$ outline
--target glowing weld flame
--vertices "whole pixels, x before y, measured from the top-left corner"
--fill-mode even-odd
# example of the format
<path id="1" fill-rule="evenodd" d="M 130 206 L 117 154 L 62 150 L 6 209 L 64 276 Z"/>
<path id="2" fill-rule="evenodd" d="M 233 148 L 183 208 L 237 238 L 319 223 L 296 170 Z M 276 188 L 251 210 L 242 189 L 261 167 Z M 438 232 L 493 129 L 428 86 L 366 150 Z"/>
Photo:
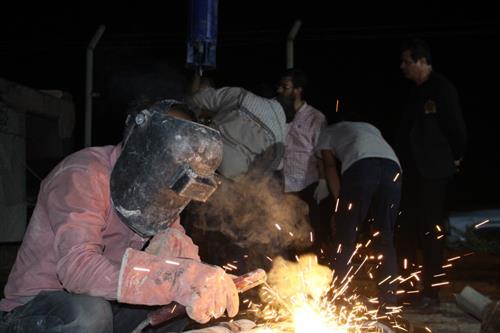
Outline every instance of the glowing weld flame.
<path id="1" fill-rule="evenodd" d="M 261 295 L 262 304 L 256 304 L 246 300 L 242 302 L 248 305 L 248 311 L 253 312 L 266 323 L 258 326 L 255 332 L 264 333 L 368 333 L 383 332 L 378 321 L 386 318 L 394 328 L 405 330 L 400 321 L 401 307 L 387 307 L 383 310 L 376 307 L 379 303 L 377 298 L 373 297 L 362 302 L 360 297 L 352 289 L 351 282 L 364 266 L 366 273 L 377 285 L 392 284 L 397 284 L 396 294 L 412 294 L 420 292 L 415 286 L 420 280 L 421 270 L 412 272 L 405 276 L 390 276 L 381 277 L 376 281 L 373 274 L 384 259 L 381 254 L 373 253 L 366 254 L 361 252 L 371 245 L 373 241 L 369 240 L 363 244 L 357 244 L 349 260 L 349 270 L 345 276 L 338 276 L 327 267 L 318 264 L 318 258 L 313 255 L 294 256 L 296 261 L 292 262 L 287 261 L 280 257 L 275 258 L 265 257 L 274 264 L 268 275 L 268 282 L 261 290 Z M 452 267 L 452 262 L 461 258 L 461 255 L 447 259 L 447 263 L 442 268 Z M 422 268 L 410 262 L 405 257 L 404 264 L 405 269 L 412 267 Z M 433 283 L 431 287 L 437 287 L 449 285 L 449 281 Z M 435 277 L 443 277 L 447 274 L 443 272 L 435 275 Z M 335 252 L 339 253 L 343 250 L 340 244 Z M 377 231 L 371 236 L 376 237 L 381 233 Z M 350 262 L 355 259 L 357 267 Z M 436 230 L 441 231 L 440 226 L 436 225 Z M 411 288 L 404 289 L 407 283 Z M 426 331 L 431 332 L 429 328 L 425 327 Z M 465 257 L 473 253 L 462 255 Z"/>
<path id="2" fill-rule="evenodd" d="M 368 260 L 366 255 L 360 267 L 354 270 L 352 266 L 350 272 L 340 281 L 329 268 L 318 264 L 316 256 L 310 255 L 296 256 L 297 262 L 289 262 L 279 257 L 274 259 L 273 269 L 268 274 L 268 284 L 261 291 L 261 298 L 265 305 L 257 304 L 248 306 L 267 322 L 258 332 L 280 332 L 303 333 L 309 332 L 334 333 L 381 332 L 375 325 L 379 315 L 377 310 L 369 311 L 367 307 L 359 300 L 357 295 L 353 294 L 348 296 L 349 284 L 353 277 Z M 378 300 L 373 298 L 368 301 L 377 304 Z M 393 313 L 397 313 L 399 309 L 395 309 Z"/>

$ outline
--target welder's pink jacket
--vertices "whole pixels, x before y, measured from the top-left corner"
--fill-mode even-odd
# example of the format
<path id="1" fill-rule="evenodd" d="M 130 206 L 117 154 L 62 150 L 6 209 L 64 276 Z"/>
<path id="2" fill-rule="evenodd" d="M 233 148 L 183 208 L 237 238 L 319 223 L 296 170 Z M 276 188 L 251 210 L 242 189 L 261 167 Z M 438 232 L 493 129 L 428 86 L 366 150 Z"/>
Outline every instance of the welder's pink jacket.
<path id="1" fill-rule="evenodd" d="M 140 237 L 119 220 L 111 203 L 109 182 L 112 169 L 121 151 L 119 146 L 111 146 L 87 148 L 69 156 L 58 165 L 41 184 L 37 203 L 11 273 L 5 288 L 5 298 L 0 301 L 0 310 L 8 311 L 27 302 L 43 290 L 53 291 L 65 289 L 69 292 L 103 297 L 110 300 L 116 299 L 121 258 L 127 248 L 141 249 L 147 240 Z M 184 231 L 177 220 L 174 227 Z"/>

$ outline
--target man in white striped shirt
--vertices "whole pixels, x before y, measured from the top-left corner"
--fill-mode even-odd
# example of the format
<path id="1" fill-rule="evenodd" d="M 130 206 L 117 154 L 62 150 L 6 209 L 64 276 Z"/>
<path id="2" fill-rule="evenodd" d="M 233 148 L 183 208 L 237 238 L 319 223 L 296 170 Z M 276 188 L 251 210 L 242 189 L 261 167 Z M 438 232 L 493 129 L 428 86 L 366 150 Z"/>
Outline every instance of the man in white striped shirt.
<path id="1" fill-rule="evenodd" d="M 286 120 L 283 108 L 276 99 L 265 98 L 239 87 L 225 87 L 216 89 L 207 84 L 203 85 L 199 76 L 195 75 L 192 88 L 193 93 L 188 98 L 187 102 L 198 117 L 211 120 L 209 126 L 220 131 L 223 143 L 223 160 L 216 172 L 224 176 L 217 191 L 204 205 L 190 205 L 187 210 L 188 217 L 183 220 L 197 223 L 186 223 L 190 236 L 199 243 L 201 256 L 209 263 L 224 265 L 235 260 L 239 262 L 237 271 L 232 273 L 243 273 L 248 270 L 269 265 L 269 260 L 260 260 L 266 256 L 276 256 L 292 242 L 298 239 L 302 230 L 308 230 L 304 207 L 284 195 L 274 172 L 281 164 L 284 152 Z M 292 212 L 285 222 L 293 226 L 294 239 L 287 237 L 282 240 L 277 233 L 262 232 L 267 226 L 276 223 L 273 213 L 280 204 L 292 202 L 303 211 Z M 253 254 L 249 260 L 245 259 L 249 253 Z M 288 217 L 288 212 L 279 215 Z"/>
<path id="2" fill-rule="evenodd" d="M 278 96 L 277 98 L 284 107 L 287 118 L 287 133 L 285 141 L 285 148 L 283 168 L 284 191 L 288 193 L 295 193 L 303 200 L 308 203 L 310 211 L 310 220 L 316 231 L 317 236 L 328 235 L 328 217 L 323 217 L 319 207 L 320 202 L 327 197 L 329 193 L 325 179 L 321 178 L 319 170 L 320 162 L 314 153 L 321 130 L 326 126 L 327 122 L 324 114 L 307 103 L 304 97 L 308 82 L 305 73 L 298 69 L 289 69 L 282 76 L 277 90 Z M 323 242 L 327 239 L 317 239 Z"/>

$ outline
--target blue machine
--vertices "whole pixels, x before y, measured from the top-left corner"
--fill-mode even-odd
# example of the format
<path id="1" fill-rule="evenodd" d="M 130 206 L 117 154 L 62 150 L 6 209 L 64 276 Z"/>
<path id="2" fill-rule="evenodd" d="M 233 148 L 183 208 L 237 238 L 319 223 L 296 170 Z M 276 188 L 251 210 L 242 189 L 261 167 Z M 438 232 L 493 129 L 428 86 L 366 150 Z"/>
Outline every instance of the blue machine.
<path id="1" fill-rule="evenodd" d="M 189 19 L 187 47 L 187 56 L 186 63 L 188 67 L 194 68 L 199 70 L 216 69 L 216 54 L 217 32 L 218 4 L 218 0 L 189 0 Z"/>

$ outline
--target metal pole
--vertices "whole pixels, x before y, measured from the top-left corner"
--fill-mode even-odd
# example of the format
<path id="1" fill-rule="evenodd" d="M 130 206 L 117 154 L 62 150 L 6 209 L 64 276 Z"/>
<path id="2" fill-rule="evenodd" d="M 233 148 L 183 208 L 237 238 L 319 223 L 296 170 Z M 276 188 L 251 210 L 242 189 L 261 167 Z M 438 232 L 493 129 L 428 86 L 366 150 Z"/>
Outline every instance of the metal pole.
<path id="1" fill-rule="evenodd" d="M 85 137 L 84 141 L 85 147 L 91 146 L 92 126 L 92 105 L 93 75 L 93 52 L 95 48 L 105 29 L 105 25 L 100 25 L 98 29 L 88 45 L 86 52 L 86 72 L 85 95 L 85 129 L 84 133 Z"/>
<path id="2" fill-rule="evenodd" d="M 287 38 L 286 49 L 286 62 L 287 60 L 286 68 L 289 69 L 294 67 L 294 40 L 300 28 L 302 23 L 301 20 L 296 20 L 289 33 Z"/>

